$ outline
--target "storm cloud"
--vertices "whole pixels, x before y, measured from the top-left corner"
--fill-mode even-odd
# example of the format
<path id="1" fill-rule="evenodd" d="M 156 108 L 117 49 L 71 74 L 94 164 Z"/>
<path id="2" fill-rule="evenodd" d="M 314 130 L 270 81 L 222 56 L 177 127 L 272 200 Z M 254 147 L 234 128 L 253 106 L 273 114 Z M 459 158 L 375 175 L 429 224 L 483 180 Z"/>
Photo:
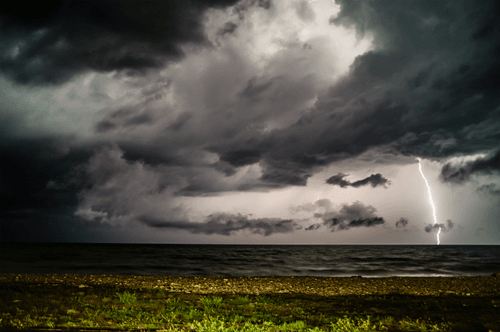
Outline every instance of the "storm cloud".
<path id="1" fill-rule="evenodd" d="M 355 157 L 372 148 L 379 147 L 385 152 L 426 157 L 445 157 L 460 153 L 470 153 L 478 149 L 493 149 L 499 143 L 498 128 L 490 123 L 498 119 L 499 65 L 495 55 L 499 49 L 498 27 L 491 13 L 497 6 L 493 0 L 480 9 L 465 2 L 455 3 L 447 7 L 442 3 L 437 6 L 419 2 L 412 3 L 406 10 L 403 5 L 384 1 L 373 3 L 355 3 L 339 1 L 341 12 L 331 19 L 331 24 L 356 29 L 359 39 L 373 33 L 375 48 L 357 57 L 351 65 L 348 75 L 330 87 L 328 93 L 319 98 L 313 108 L 299 117 L 294 124 L 265 135 L 249 132 L 242 137 L 228 142 L 218 149 L 224 155 L 228 151 L 241 149 L 243 143 L 247 149 L 259 149 L 265 169 L 262 180 L 289 185 L 305 185 L 308 178 L 323 166 L 348 158 Z M 279 81 L 263 81 L 262 85 L 252 84 L 254 94 L 272 88 Z M 453 32 L 445 26 L 453 26 Z"/>
<path id="2" fill-rule="evenodd" d="M 188 231 L 195 234 L 217 234 L 227 236 L 233 235 L 238 232 L 247 230 L 251 233 L 265 236 L 269 236 L 276 233 L 291 233 L 303 227 L 292 220 L 285 220 L 274 218 L 265 218 L 251 219 L 247 216 L 239 215 L 233 215 L 222 213 L 221 214 L 209 215 L 204 222 L 169 221 L 143 216 L 137 218 L 142 222 L 148 226 L 156 228 L 173 229 L 179 229 Z"/>
<path id="3" fill-rule="evenodd" d="M 345 221 L 335 218 L 328 220 L 326 220 L 322 223 L 327 227 L 333 232 L 335 229 L 340 230 L 347 230 L 353 227 L 370 227 L 386 223 L 382 217 L 375 217 L 377 218 L 362 219 L 358 219 L 349 221 Z"/>
<path id="4" fill-rule="evenodd" d="M 396 225 L 397 228 L 405 228 L 408 224 L 408 219 L 403 218 L 399 218 L 401 219 L 397 221 L 395 225 Z"/>
<path id="5" fill-rule="evenodd" d="M 29 220 L 35 218 L 49 218 L 58 215 L 71 215 L 77 204 L 77 193 L 88 185 L 87 179 L 77 167 L 91 156 L 92 150 L 90 145 L 80 145 L 70 136 L 63 137 L 50 135 L 41 135 L 30 137 L 12 137 L 7 134 L 13 127 L 0 133 L 0 154 L 2 161 L 0 165 L 0 202 L 1 206 L 0 215 L 2 220 Z M 17 126 L 11 122 L 10 126 Z"/>
<path id="6" fill-rule="evenodd" d="M 488 195 L 496 196 L 500 196 L 500 186 L 495 184 L 490 184 L 486 185 L 482 185 L 475 190 L 483 194 Z"/>
<path id="7" fill-rule="evenodd" d="M 450 163 L 445 164 L 442 168 L 441 173 L 439 177 L 442 182 L 449 182 L 459 184 L 469 181 L 473 174 L 491 174 L 493 173 L 500 174 L 500 149 L 483 158 L 479 158 L 473 161 L 466 162 L 461 165 L 453 165 Z"/>
<path id="8" fill-rule="evenodd" d="M 323 223 L 316 223 L 308 226 L 304 230 L 316 230 L 323 226 L 324 226 L 332 231 L 339 230 L 347 230 L 351 228 L 366 227 L 371 227 L 384 224 L 385 220 L 381 217 L 376 216 L 375 212 L 378 211 L 372 206 L 367 206 L 358 201 L 351 204 L 342 204 L 339 209 L 335 208 L 334 204 L 328 199 L 317 200 L 314 204 L 306 204 L 301 206 L 293 207 L 292 210 L 296 213 L 301 211 L 310 212 L 314 211 L 313 218 L 322 219 Z"/>
<path id="9" fill-rule="evenodd" d="M 499 1 L 436 1 L 303 1 L 231 0 L 189 1 L 92 0 L 86 1 L 48 1 L 37 3 L 14 2 L 0 5 L 0 134 L 2 223 L 14 224 L 17 220 L 56 215 L 96 224 L 142 224 L 157 229 L 185 229 L 188 233 L 230 235 L 244 230 L 265 236 L 295 229 L 294 221 L 248 217 L 214 199 L 231 214 L 202 201 L 218 197 L 252 202 L 248 195 L 314 189 L 318 175 L 333 196 L 338 188 L 370 186 L 387 188 L 397 172 L 385 171 L 351 182 L 339 170 L 359 171 L 354 166 L 363 164 L 371 169 L 392 163 L 395 168 L 413 164 L 415 157 L 443 163 L 440 178 L 443 183 L 463 184 L 480 175 L 499 176 L 500 149 L 500 26 L 498 22 Z M 309 193 L 293 196 L 298 202 L 277 202 L 294 213 L 306 213 L 323 221 L 306 229 L 327 228 L 333 230 L 376 226 L 384 223 L 374 206 L 340 197 L 338 206 L 328 199 L 306 204 Z M 477 193 L 487 194 L 489 204 L 498 197 L 498 186 L 492 181 L 477 188 Z M 461 163 L 443 162 L 448 159 L 481 154 L 487 157 Z M 198 219 L 190 218 L 193 211 L 206 214 Z M 408 221 L 402 218 L 395 226 L 403 229 Z"/>
<path id="10" fill-rule="evenodd" d="M 447 220 L 447 221 L 446 225 L 441 223 L 442 224 L 428 224 L 424 229 L 427 233 L 436 232 L 440 229 L 445 232 L 449 231 L 453 229 L 454 224 L 451 220 Z"/>
<path id="11" fill-rule="evenodd" d="M 219 8 L 233 5 L 237 1 L 225 0 L 197 1 L 146 1 L 129 0 L 120 2 L 105 0 L 91 1 L 47 1 L 37 4 L 31 4 L 28 11 L 24 2 L 11 3 L 0 8 L 3 50 L 0 65 L 0 70 L 19 83 L 51 84 L 60 84 L 85 71 L 97 71 L 130 70 L 138 72 L 163 66 L 172 61 L 178 61 L 185 56 L 180 46 L 187 43 L 202 44 L 207 42 L 202 23 L 204 11 L 211 7 Z"/>
<path id="12" fill-rule="evenodd" d="M 359 188 L 357 187 L 365 186 L 370 184 L 373 187 L 382 186 L 386 189 L 386 184 L 390 181 L 385 178 L 379 173 L 370 175 L 370 176 L 364 179 L 353 182 L 348 181 L 343 179 L 344 177 L 349 176 L 346 174 L 338 173 L 338 174 L 327 179 L 326 183 L 333 185 L 338 185 L 342 188 L 349 187 Z"/>

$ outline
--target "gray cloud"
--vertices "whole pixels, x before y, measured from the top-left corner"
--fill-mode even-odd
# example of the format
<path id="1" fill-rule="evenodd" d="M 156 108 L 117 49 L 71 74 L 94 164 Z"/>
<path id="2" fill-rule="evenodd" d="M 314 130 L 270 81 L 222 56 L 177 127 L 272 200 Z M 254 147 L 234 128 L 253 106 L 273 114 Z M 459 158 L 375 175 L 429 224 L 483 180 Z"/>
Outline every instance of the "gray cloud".
<path id="1" fill-rule="evenodd" d="M 497 80 L 491 73 L 499 68 L 495 57 L 483 56 L 491 53 L 499 44 L 492 34 L 479 38 L 472 35 L 484 25 L 479 17 L 489 17 L 488 4 L 477 8 L 477 17 L 472 17 L 457 7 L 450 11 L 440 7 L 432 8 L 422 3 L 414 3 L 409 12 L 392 3 L 365 3 L 365 10 L 353 4 L 340 2 L 342 10 L 332 23 L 356 28 L 361 36 L 369 32 L 374 32 L 375 49 L 357 57 L 351 66 L 349 73 L 320 97 L 313 107 L 301 115 L 297 112 L 295 121 L 286 120 L 291 124 L 269 131 L 264 130 L 268 122 L 285 115 L 282 110 L 290 108 L 288 101 L 301 102 L 301 94 L 307 97 L 312 84 L 292 82 L 289 77 L 296 70 L 293 48 L 278 55 L 265 76 L 252 76 L 243 87 L 234 90 L 236 104 L 223 113 L 209 113 L 197 121 L 213 127 L 211 133 L 194 127 L 174 141 L 180 145 L 169 147 L 170 153 L 187 148 L 201 148 L 218 154 L 221 161 L 237 167 L 259 163 L 263 173 L 254 185 L 283 187 L 291 185 L 304 186 L 312 175 L 326 165 L 357 156 L 373 148 L 378 148 L 386 153 L 438 157 L 445 157 L 461 153 L 472 153 L 479 149 L 490 148 L 500 143 L 497 128 L 491 125 L 498 116 Z M 162 147 L 170 141 L 166 137 L 155 143 L 137 149 L 151 155 L 165 153 Z M 370 177 L 350 184 L 355 186 L 384 184 L 385 179 L 381 175 L 375 174 Z M 211 75 L 218 81 L 207 80 L 207 86 L 225 86 L 224 80 L 232 77 Z M 114 122 L 107 120 L 100 125 L 105 129 L 113 129 Z M 346 185 L 342 176 L 338 175 L 328 180 Z M 227 176 L 236 170 L 217 167 Z M 196 192 L 212 191 L 216 188 L 205 188 L 198 186 Z M 446 26 L 453 26 L 456 32 L 451 36 Z M 210 91 L 210 98 L 219 95 L 219 91 Z M 270 90 L 273 98 L 267 98 Z M 479 115 L 477 109 L 483 110 Z"/>
<path id="2" fill-rule="evenodd" d="M 261 154 L 259 151 L 251 150 L 238 150 L 236 151 L 230 151 L 220 157 L 220 161 L 225 161 L 232 165 L 237 167 L 254 164 L 258 162 L 261 158 Z"/>
<path id="3" fill-rule="evenodd" d="M 475 190 L 486 195 L 496 196 L 500 196 L 500 186 L 499 186 L 495 184 L 490 184 L 486 185 L 482 185 Z"/>
<path id="4" fill-rule="evenodd" d="M 443 182 L 449 182 L 461 184 L 470 180 L 471 175 L 478 173 L 481 174 L 490 174 L 495 173 L 500 174 L 500 150 L 497 150 L 484 158 L 480 158 L 473 161 L 467 162 L 465 164 L 457 166 L 448 163 L 443 166 L 439 178 Z"/>
<path id="5" fill-rule="evenodd" d="M 318 165 L 355 156 L 376 146 L 385 147 L 387 152 L 426 156 L 446 157 L 460 152 L 469 153 L 500 144 L 498 133 L 495 128 L 482 126 L 481 138 L 472 136 L 467 130 L 497 118 L 499 77 L 499 65 L 495 55 L 499 48 L 498 27 L 491 13 L 498 7 L 493 0 L 480 7 L 465 2 L 455 3 L 449 7 L 418 2 L 411 4 L 411 9 L 405 9 L 403 5 L 385 1 L 373 3 L 353 3 L 349 1 L 339 1 L 341 11 L 338 16 L 332 19 L 332 24 L 356 28 L 360 37 L 373 32 L 375 49 L 357 57 L 346 77 L 331 87 L 328 94 L 319 99 L 312 111 L 307 113 L 292 126 L 275 132 L 270 136 L 256 141 L 267 143 L 266 162 L 273 160 L 272 166 L 293 160 L 298 173 L 307 174 L 316 170 Z M 287 184 L 304 183 L 300 181 L 288 181 L 289 177 L 283 176 L 280 180 Z M 274 181 L 283 170 L 278 167 L 272 171 Z M 402 138 L 411 133 L 417 140 L 404 142 Z M 489 31 L 480 38 L 477 31 Z M 488 21 L 488 30 L 483 26 Z"/>
<path id="6" fill-rule="evenodd" d="M 41 5 L 32 4 L 27 11 L 24 3 L 4 5 L 0 10 L 3 49 L 0 62 L 0 70 L 16 81 L 23 84 L 64 83 L 76 74 L 91 70 L 97 71 L 130 70 L 139 72 L 163 66 L 169 62 L 179 60 L 185 55 L 180 46 L 185 43 L 206 43 L 202 22 L 204 10 L 211 7 L 222 8 L 233 4 L 237 1 L 225 0 L 195 1 L 142 1 L 130 0 L 119 2 L 105 0 L 91 1 L 46 1 Z"/>
<path id="7" fill-rule="evenodd" d="M 331 177 L 326 180 L 326 183 L 333 185 L 338 185 L 343 188 L 350 186 L 351 183 L 350 182 L 343 179 L 344 177 L 348 176 L 348 174 L 338 173 L 338 174 Z"/>
<path id="8" fill-rule="evenodd" d="M 402 218 L 401 219 L 397 221 L 395 225 L 396 225 L 397 228 L 404 228 L 406 227 L 408 223 L 408 219 Z"/>
<path id="9" fill-rule="evenodd" d="M 339 80 L 325 88 L 322 66 L 333 66 L 332 73 L 337 73 L 337 55 L 322 48 L 326 39 L 316 38 L 304 42 L 280 41 L 280 50 L 258 65 L 237 50 L 240 44 L 228 44 L 243 35 L 250 6 L 267 10 L 263 22 L 272 22 L 277 14 L 270 1 L 257 0 L 241 1 L 223 15 L 237 15 L 241 21 L 226 16 L 212 29 L 234 34 L 229 38 L 221 38 L 220 45 L 210 45 L 203 24 L 208 8 L 223 8 L 233 5 L 235 1 L 132 1 L 98 1 L 79 2 L 44 1 L 33 5 L 28 12 L 23 2 L 0 5 L 0 73 L 19 84 L 63 84 L 82 73 L 115 73 L 110 81 L 130 82 L 122 87 L 140 96 L 125 106 L 97 88 L 88 93 L 89 100 L 100 100 L 107 107 L 96 113 L 94 132 L 87 143 L 76 143 L 77 139 L 65 134 L 34 134 L 27 123 L 12 126 L 3 101 L 0 110 L 1 175 L 2 210 L 13 216 L 13 212 L 62 208 L 70 216 L 76 208 L 82 217 L 108 219 L 146 215 L 149 209 L 158 213 L 163 202 L 177 199 L 179 195 L 192 196 L 215 195 L 231 191 L 269 190 L 289 186 L 306 186 L 309 178 L 326 166 L 370 152 L 370 162 L 386 162 L 395 155 L 419 156 L 437 159 L 494 150 L 499 146 L 500 31 L 497 17 L 498 1 L 408 2 L 381 1 L 361 2 L 338 0 L 341 10 L 330 24 L 357 30 L 358 37 L 373 36 L 372 50 L 358 56 Z M 474 174 L 498 174 L 498 149 L 495 155 L 458 166 L 444 165 L 441 178 L 446 182 L 464 183 Z M 326 206 L 312 205 L 319 219 L 341 222 L 345 225 L 373 225 L 378 217 L 367 208 L 363 214 L 327 210 Z M 377 174 L 350 184 L 342 173 L 328 179 L 336 185 L 381 185 L 386 179 Z M 313 19 L 304 1 L 295 12 L 305 21 Z M 156 71 L 175 61 L 180 63 L 180 70 L 170 70 L 160 75 Z M 83 165 L 82 180 L 73 180 L 77 165 Z M 477 190 L 494 194 L 498 189 L 487 184 Z M 93 152 L 97 146 L 113 144 L 117 148 Z M 238 23 L 236 34 L 232 25 L 223 25 L 230 20 Z M 166 212 L 175 211 L 176 204 L 167 206 Z M 24 109 L 20 106 L 19 117 L 24 117 Z M 194 46 L 194 52 L 180 47 Z"/>
<path id="10" fill-rule="evenodd" d="M 307 179 L 312 176 L 312 172 L 302 167 L 298 167 L 296 162 L 291 162 L 271 160 L 267 160 L 266 162 L 261 163 L 262 170 L 262 174 L 261 179 L 266 182 L 275 183 L 278 185 L 285 186 L 291 185 L 300 186 L 305 186 L 307 183 Z"/>
<path id="11" fill-rule="evenodd" d="M 243 98 L 250 99 L 256 99 L 264 95 L 272 88 L 273 84 L 276 80 L 280 79 L 280 77 L 274 77 L 268 80 L 261 82 L 257 77 L 253 77 L 248 81 L 246 86 L 238 95 Z"/>
<path id="12" fill-rule="evenodd" d="M 375 217 L 377 218 L 363 219 L 352 220 L 348 222 L 346 222 L 338 221 L 337 219 L 333 219 L 326 222 L 324 224 L 331 228 L 332 232 L 333 231 L 335 226 L 338 226 L 336 230 L 346 230 L 352 227 L 370 227 L 378 225 L 383 224 L 385 223 L 384 219 L 380 217 Z"/>
<path id="13" fill-rule="evenodd" d="M 364 227 L 371 227 L 384 224 L 385 220 L 375 215 L 376 209 L 372 206 L 367 206 L 358 201 L 351 204 L 343 204 L 340 209 L 336 210 L 330 200 L 326 199 L 316 201 L 314 204 L 307 204 L 292 208 L 293 212 L 297 212 L 304 211 L 309 212 L 318 211 L 313 214 L 314 218 L 318 218 L 323 220 L 323 222 L 310 225 L 304 230 L 315 230 L 323 226 L 329 228 L 332 232 L 336 230 L 347 230 L 351 228 Z"/>
<path id="14" fill-rule="evenodd" d="M 333 176 L 326 180 L 326 183 L 334 185 L 338 185 L 343 188 L 349 186 L 357 188 L 363 186 L 369 185 L 369 184 L 373 187 L 382 186 L 385 188 L 387 187 L 384 185 L 390 182 L 379 173 L 370 175 L 370 176 L 364 179 L 353 182 L 350 182 L 343 179 L 345 177 L 349 175 L 347 174 L 338 173 L 337 175 Z"/>
<path id="15" fill-rule="evenodd" d="M 150 112 L 146 111 L 137 111 L 131 108 L 127 107 L 127 108 L 115 111 L 110 114 L 106 116 L 106 118 L 96 123 L 95 130 L 98 133 L 104 133 L 112 130 L 125 128 L 130 127 L 134 127 L 142 125 L 150 125 L 154 123 L 154 116 Z"/>
<path id="16" fill-rule="evenodd" d="M 72 215 L 78 203 L 78 192 L 90 185 L 89 180 L 79 166 L 90 157 L 93 146 L 78 143 L 73 136 L 35 135 L 28 137 L 13 137 L 6 135 L 8 131 L 0 131 L 0 154 L 2 161 L 0 165 L 0 218 L 5 234 L 9 234 L 7 228 L 12 227 L 16 229 L 21 225 L 27 226 L 30 222 L 41 223 L 45 225 L 50 225 L 57 220 L 67 222 L 68 217 Z"/>
<path id="17" fill-rule="evenodd" d="M 75 212 L 76 216 L 84 220 L 95 221 L 112 224 L 124 224 L 135 221 L 137 217 L 147 212 L 168 214 L 173 218 L 185 218 L 185 210 L 180 203 L 175 200 L 173 196 L 175 191 L 182 185 L 181 180 L 173 176 L 161 166 L 151 166 L 140 160 L 130 161 L 124 158 L 124 152 L 115 145 L 97 149 L 89 160 L 81 165 L 82 171 L 87 179 L 87 186 L 78 192 L 78 207 Z"/>
<path id="18" fill-rule="evenodd" d="M 295 6 L 296 6 L 296 11 L 297 17 L 306 22 L 311 22 L 315 20 L 315 14 L 313 10 L 310 7 L 308 2 L 303 0 L 304 1 L 297 2 Z"/>
<path id="19" fill-rule="evenodd" d="M 190 220 L 187 209 L 183 204 L 183 196 L 207 196 L 211 194 L 206 188 L 214 188 L 214 194 L 224 191 L 241 191 L 262 190 L 262 185 L 257 186 L 252 178 L 244 177 L 238 181 L 234 181 L 218 172 L 210 165 L 211 173 L 207 169 L 199 170 L 181 166 L 166 166 L 162 163 L 148 164 L 142 159 L 130 160 L 117 144 L 97 149 L 89 160 L 81 165 L 82 172 L 87 180 L 86 187 L 81 189 L 78 194 L 78 207 L 75 213 L 79 218 L 90 221 L 96 221 L 113 224 L 120 224 L 133 223 L 142 216 L 159 215 L 167 215 L 174 220 Z M 262 221 L 268 220 L 271 224 L 276 221 L 276 227 L 281 226 L 277 219 L 258 219 Z M 237 220 L 240 224 L 244 218 L 237 218 L 232 221 Z M 265 225 L 258 222 L 259 227 L 263 229 Z"/>
<path id="20" fill-rule="evenodd" d="M 233 22 L 226 22 L 223 27 L 218 31 L 218 35 L 222 35 L 221 36 L 228 34 L 232 34 L 237 29 L 238 25 Z"/>
<path id="21" fill-rule="evenodd" d="M 321 224 L 313 224 L 305 228 L 306 231 L 315 230 L 319 229 L 321 226 Z"/>
<path id="22" fill-rule="evenodd" d="M 170 221 L 142 216 L 138 218 L 141 222 L 151 227 L 170 229 L 179 229 L 188 231 L 195 234 L 218 234 L 226 236 L 233 235 L 238 232 L 247 230 L 251 233 L 266 236 L 278 233 L 292 233 L 296 230 L 303 228 L 292 220 L 286 220 L 275 218 L 264 218 L 250 219 L 247 217 L 239 214 L 235 215 L 222 213 L 218 214 L 209 215 L 204 222 L 199 223 L 182 221 Z"/>
<path id="23" fill-rule="evenodd" d="M 358 219 L 348 221 L 342 220 L 335 218 L 323 221 L 323 225 L 329 228 L 332 232 L 336 230 L 347 230 L 353 227 L 370 227 L 386 223 L 384 219 L 380 217 L 374 217 L 376 218 Z M 320 227 L 322 224 L 314 224 L 305 229 L 307 230 L 314 230 Z"/>
<path id="24" fill-rule="evenodd" d="M 447 220 L 446 226 L 445 224 L 430 224 L 426 226 L 425 226 L 424 230 L 428 233 L 432 232 L 436 232 L 440 229 L 445 232 L 448 231 L 452 230 L 454 224 L 451 220 Z"/>

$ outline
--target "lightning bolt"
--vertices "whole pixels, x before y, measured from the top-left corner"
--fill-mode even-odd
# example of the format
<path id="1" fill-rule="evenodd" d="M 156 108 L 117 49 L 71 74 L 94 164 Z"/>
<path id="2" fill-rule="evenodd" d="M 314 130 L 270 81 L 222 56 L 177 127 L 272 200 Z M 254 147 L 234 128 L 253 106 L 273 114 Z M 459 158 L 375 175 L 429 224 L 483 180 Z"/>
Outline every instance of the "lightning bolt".
<path id="1" fill-rule="evenodd" d="M 419 163 L 419 170 L 421 174 L 421 175 L 425 182 L 428 190 L 429 201 L 431 205 L 433 212 L 434 224 L 437 224 L 436 211 L 436 209 L 433 200 L 430 187 L 422 171 L 420 160 L 420 158 L 417 158 L 417 159 Z M 440 239 L 439 237 L 441 230 L 441 228 L 438 228 L 437 239 L 437 245 L 441 244 L 440 243 Z"/>

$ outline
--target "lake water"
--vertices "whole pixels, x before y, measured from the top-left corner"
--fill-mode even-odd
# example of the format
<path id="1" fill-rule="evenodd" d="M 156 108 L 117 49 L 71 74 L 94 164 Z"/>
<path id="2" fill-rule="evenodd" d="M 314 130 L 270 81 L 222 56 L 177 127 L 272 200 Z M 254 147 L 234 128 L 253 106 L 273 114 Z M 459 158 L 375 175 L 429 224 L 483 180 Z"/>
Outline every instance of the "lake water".
<path id="1" fill-rule="evenodd" d="M 480 276 L 500 272 L 500 246 L 408 245 L 389 246 L 379 245 L 322 245 L 318 246 L 304 245 L 171 245 L 149 244 L 7 244 L 0 244 L 0 273 L 48 273 L 160 275 L 185 276 L 356 276 L 373 277 L 406 276 Z"/>

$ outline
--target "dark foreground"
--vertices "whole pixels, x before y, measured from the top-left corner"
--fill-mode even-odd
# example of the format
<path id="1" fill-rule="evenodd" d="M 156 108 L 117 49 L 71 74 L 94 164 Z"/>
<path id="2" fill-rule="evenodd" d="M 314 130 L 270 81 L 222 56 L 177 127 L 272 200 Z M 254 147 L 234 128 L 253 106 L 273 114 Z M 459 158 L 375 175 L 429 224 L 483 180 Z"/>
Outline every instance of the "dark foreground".
<path id="1" fill-rule="evenodd" d="M 297 277 L 179 277 L 165 276 L 0 274 L 0 328 L 85 330 L 98 330 L 228 331 L 227 326 L 239 327 L 241 331 L 250 331 L 249 325 L 257 331 L 326 331 L 500 331 L 500 275 L 485 277 L 410 277 L 374 278 L 349 277 L 335 278 Z"/>

